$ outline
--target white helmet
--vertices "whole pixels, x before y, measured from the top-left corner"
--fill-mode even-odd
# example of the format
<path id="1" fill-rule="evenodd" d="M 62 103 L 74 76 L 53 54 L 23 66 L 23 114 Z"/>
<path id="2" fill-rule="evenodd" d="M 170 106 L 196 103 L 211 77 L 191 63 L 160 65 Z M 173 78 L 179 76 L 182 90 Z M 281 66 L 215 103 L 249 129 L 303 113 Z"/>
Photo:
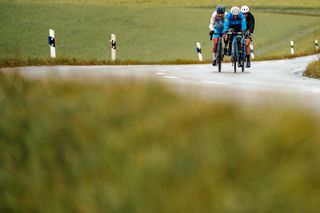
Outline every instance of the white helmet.
<path id="1" fill-rule="evenodd" d="M 241 12 L 244 13 L 249 13 L 249 7 L 247 6 L 242 6 L 241 8 Z"/>
<path id="2" fill-rule="evenodd" d="M 230 11 L 232 15 L 234 15 L 235 16 L 240 14 L 240 8 L 237 6 L 233 6 Z"/>

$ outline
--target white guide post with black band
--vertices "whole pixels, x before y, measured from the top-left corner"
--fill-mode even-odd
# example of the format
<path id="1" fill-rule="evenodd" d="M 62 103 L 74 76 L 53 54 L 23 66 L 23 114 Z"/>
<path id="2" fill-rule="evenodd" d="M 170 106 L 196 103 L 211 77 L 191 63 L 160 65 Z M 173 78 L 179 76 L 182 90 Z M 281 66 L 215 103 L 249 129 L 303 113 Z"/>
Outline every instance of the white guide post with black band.
<path id="1" fill-rule="evenodd" d="M 291 45 L 290 52 L 291 50 L 291 55 L 294 55 L 294 41 L 290 41 L 290 47 Z"/>
<path id="2" fill-rule="evenodd" d="M 201 63 L 203 61 L 203 57 L 200 43 L 198 41 L 196 44 L 196 50 L 198 54 L 199 60 Z"/>
<path id="3" fill-rule="evenodd" d="M 110 42 L 111 48 L 111 60 L 114 61 L 116 60 L 116 36 L 115 34 L 111 34 L 111 38 Z"/>
<path id="4" fill-rule="evenodd" d="M 319 50 L 319 47 L 318 40 L 315 40 L 315 49 L 318 53 Z"/>
<path id="5" fill-rule="evenodd" d="M 252 59 L 254 59 L 255 58 L 254 53 L 254 48 L 253 44 L 250 44 L 250 54 Z"/>
<path id="6" fill-rule="evenodd" d="M 55 34 L 54 30 L 50 29 L 49 30 L 48 43 L 50 46 L 50 54 L 51 58 L 56 58 L 56 52 L 55 45 L 56 47 L 55 38 Z"/>

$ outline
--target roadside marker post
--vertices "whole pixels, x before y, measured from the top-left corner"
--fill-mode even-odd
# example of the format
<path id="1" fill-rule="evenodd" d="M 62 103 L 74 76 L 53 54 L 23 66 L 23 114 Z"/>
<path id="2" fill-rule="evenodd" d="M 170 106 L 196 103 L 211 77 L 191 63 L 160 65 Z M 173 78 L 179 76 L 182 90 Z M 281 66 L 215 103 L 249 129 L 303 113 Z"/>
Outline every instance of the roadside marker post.
<path id="1" fill-rule="evenodd" d="M 294 55 L 294 41 L 290 41 L 291 51 L 291 55 Z"/>
<path id="2" fill-rule="evenodd" d="M 250 54 L 252 59 L 256 58 L 255 57 L 254 52 L 254 48 L 253 44 L 250 44 Z"/>
<path id="3" fill-rule="evenodd" d="M 315 40 L 315 49 L 318 53 L 319 50 L 319 47 L 318 40 Z"/>
<path id="4" fill-rule="evenodd" d="M 55 38 L 55 34 L 54 30 L 50 29 L 49 30 L 48 43 L 50 46 L 50 54 L 51 58 L 56 58 L 56 48 L 55 50 L 56 45 Z"/>
<path id="5" fill-rule="evenodd" d="M 198 54 L 199 61 L 202 62 L 203 61 L 203 57 L 200 43 L 198 41 L 196 44 L 196 51 Z"/>
<path id="6" fill-rule="evenodd" d="M 116 60 L 116 36 L 115 34 L 111 34 L 111 38 L 110 42 L 111 48 L 111 60 L 114 61 Z"/>

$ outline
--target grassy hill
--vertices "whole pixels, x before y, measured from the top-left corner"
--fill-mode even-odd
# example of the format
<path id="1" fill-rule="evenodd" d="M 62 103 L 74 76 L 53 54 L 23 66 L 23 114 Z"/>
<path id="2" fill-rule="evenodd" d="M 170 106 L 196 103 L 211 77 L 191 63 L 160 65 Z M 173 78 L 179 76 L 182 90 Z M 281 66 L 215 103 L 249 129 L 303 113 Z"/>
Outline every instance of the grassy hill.
<path id="1" fill-rule="evenodd" d="M 186 60 L 196 60 L 197 56 L 195 52 L 195 42 L 201 42 L 205 59 L 209 60 L 211 56 L 211 44 L 208 38 L 208 24 L 212 9 L 205 6 L 209 1 L 195 5 L 196 1 L 173 1 L 169 4 L 164 1 L 84 1 L 73 4 L 77 1 L 48 1 L 40 3 L 30 1 L 13 1 L 17 3 L 6 1 L 0 1 L 0 16 L 1 20 L 0 31 L 0 59 L 13 58 L 21 59 L 32 58 L 38 58 L 45 59 L 49 57 L 49 47 L 47 43 L 48 29 L 52 28 L 56 31 L 57 43 L 57 56 L 65 58 L 76 58 L 82 60 L 101 60 L 110 59 L 109 41 L 111 32 L 118 36 L 118 58 L 124 60 L 156 61 L 181 59 Z M 286 55 L 289 51 L 288 43 L 292 39 L 301 42 L 301 49 L 295 50 L 299 52 L 313 52 L 313 40 L 319 38 L 320 32 L 319 22 L 320 16 L 306 16 L 278 13 L 270 13 L 270 7 L 278 1 L 269 1 L 265 3 L 261 1 L 254 1 L 257 8 L 252 10 L 257 20 L 254 42 L 257 56 Z M 302 9 L 294 9 L 295 13 L 309 13 L 312 5 L 317 5 L 320 1 L 308 1 Z M 276 8 L 291 12 L 301 1 L 285 1 L 291 9 L 280 7 Z M 267 5 L 269 9 L 263 9 Z M 226 0 L 225 5 L 230 3 Z"/>

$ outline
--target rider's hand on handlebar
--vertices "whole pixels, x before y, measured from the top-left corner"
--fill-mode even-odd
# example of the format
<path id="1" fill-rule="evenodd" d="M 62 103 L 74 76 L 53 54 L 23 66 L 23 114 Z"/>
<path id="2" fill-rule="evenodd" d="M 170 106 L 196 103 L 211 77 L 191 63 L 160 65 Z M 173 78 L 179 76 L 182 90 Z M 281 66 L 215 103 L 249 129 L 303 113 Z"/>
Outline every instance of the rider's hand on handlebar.
<path id="1" fill-rule="evenodd" d="M 245 31 L 243 30 L 241 31 L 243 36 L 245 35 Z"/>
<path id="2" fill-rule="evenodd" d="M 212 35 L 214 34 L 214 30 L 212 30 L 209 32 L 210 38 L 211 41 L 212 39 Z"/>

